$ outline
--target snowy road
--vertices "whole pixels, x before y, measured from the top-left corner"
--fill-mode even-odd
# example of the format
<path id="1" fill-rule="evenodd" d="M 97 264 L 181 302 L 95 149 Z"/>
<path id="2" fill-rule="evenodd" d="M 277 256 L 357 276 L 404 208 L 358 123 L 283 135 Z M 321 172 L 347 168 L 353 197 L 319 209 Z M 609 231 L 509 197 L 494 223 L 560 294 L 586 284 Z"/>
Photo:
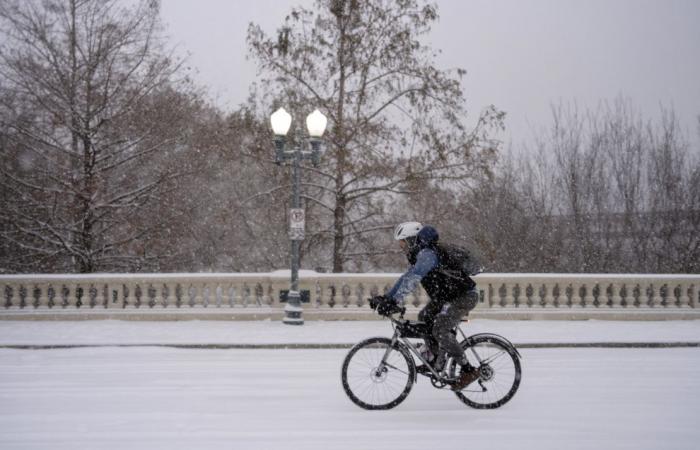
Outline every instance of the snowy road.
<path id="1" fill-rule="evenodd" d="M 524 377 L 522 387 L 512 402 L 497 411 L 477 411 L 464 406 L 450 392 L 434 390 L 423 377 L 405 402 L 394 410 L 375 412 L 362 411 L 346 398 L 340 384 L 340 364 L 347 350 L 191 350 L 146 347 L 51 350 L 0 350 L 0 447 L 4 449 L 284 449 L 398 449 L 457 448 L 492 449 L 696 449 L 700 438 L 697 416 L 700 411 L 700 349 L 523 349 Z"/>

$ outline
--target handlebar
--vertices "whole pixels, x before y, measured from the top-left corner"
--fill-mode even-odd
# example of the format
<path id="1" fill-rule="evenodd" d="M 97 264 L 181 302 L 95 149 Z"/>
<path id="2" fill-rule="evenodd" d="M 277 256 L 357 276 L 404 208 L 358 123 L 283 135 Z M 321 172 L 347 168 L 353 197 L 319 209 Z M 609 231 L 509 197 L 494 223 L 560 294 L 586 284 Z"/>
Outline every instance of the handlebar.
<path id="1" fill-rule="evenodd" d="M 403 319 L 406 312 L 406 308 L 402 307 L 398 312 L 385 317 L 389 318 L 391 321 L 396 322 L 401 322 L 399 323 L 407 322 L 407 319 Z M 394 317 L 395 314 L 399 313 L 397 314 L 399 314 L 398 318 Z"/>

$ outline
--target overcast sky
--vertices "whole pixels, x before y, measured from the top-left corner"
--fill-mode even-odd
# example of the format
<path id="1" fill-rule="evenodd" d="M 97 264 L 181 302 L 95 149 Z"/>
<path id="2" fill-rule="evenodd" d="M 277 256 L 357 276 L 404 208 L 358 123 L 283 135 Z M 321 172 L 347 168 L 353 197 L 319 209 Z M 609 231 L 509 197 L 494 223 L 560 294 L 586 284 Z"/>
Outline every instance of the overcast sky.
<path id="1" fill-rule="evenodd" d="M 576 101 L 579 106 L 593 108 L 602 100 L 611 100 L 620 95 L 627 96 L 646 117 L 658 117 L 660 105 L 673 106 L 680 117 L 685 131 L 694 143 L 698 143 L 698 116 L 700 112 L 700 0 L 438 0 L 440 19 L 429 38 L 430 45 L 443 52 L 437 62 L 441 68 L 461 67 L 467 70 L 464 87 L 472 118 L 484 105 L 493 104 L 508 113 L 504 141 L 517 143 L 530 139 L 535 131 L 551 123 L 551 103 L 561 101 Z M 254 62 L 246 60 L 246 33 L 249 22 L 259 23 L 270 35 L 280 26 L 292 5 L 313 5 L 312 0 L 162 0 L 162 15 L 172 42 L 183 52 L 189 52 L 189 63 L 198 71 L 197 80 L 207 88 L 217 104 L 226 109 L 233 109 L 247 98 L 249 85 L 257 78 Z"/>

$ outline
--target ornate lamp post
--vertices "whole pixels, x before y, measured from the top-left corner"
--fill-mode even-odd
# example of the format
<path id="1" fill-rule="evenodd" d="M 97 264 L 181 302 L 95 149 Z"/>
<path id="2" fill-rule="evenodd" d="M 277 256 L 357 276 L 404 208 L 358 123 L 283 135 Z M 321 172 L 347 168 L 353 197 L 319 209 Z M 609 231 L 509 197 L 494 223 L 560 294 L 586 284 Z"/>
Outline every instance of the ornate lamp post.
<path id="1" fill-rule="evenodd" d="M 305 219 L 300 197 L 300 187 L 301 177 L 300 162 L 305 159 L 310 159 L 315 166 L 319 164 L 321 137 L 326 129 L 327 119 L 320 111 L 316 110 L 307 116 L 306 121 L 309 136 L 308 141 L 311 150 L 306 150 L 298 145 L 289 150 L 285 149 L 286 143 L 286 136 L 290 128 L 292 119 L 291 115 L 282 108 L 271 115 L 271 125 L 275 136 L 274 141 L 276 152 L 276 162 L 280 164 L 285 161 L 291 161 L 293 169 L 293 181 L 292 204 L 289 215 L 290 219 L 291 261 L 291 282 L 285 309 L 285 316 L 283 320 L 284 324 L 302 325 L 304 321 L 302 315 L 301 299 L 298 280 L 299 262 L 299 248 L 304 236 Z"/>

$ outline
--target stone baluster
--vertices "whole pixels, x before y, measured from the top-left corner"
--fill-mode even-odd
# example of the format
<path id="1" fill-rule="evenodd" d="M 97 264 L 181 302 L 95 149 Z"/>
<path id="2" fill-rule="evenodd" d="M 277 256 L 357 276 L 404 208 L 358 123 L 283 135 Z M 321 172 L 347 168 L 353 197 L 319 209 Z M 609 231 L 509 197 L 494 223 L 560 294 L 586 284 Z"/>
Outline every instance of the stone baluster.
<path id="1" fill-rule="evenodd" d="M 220 286 L 218 296 L 219 294 L 219 304 L 221 308 L 230 308 L 232 305 L 232 296 L 231 283 L 225 282 L 227 283 L 220 283 L 219 286 Z M 262 294 L 261 302 L 266 305 L 269 304 L 269 295 L 267 291 L 263 291 Z"/>
<path id="2" fill-rule="evenodd" d="M 233 289 L 233 293 L 232 304 L 235 306 L 243 306 L 244 299 L 243 290 L 243 284 L 239 282 L 234 282 L 232 285 Z"/>
<path id="3" fill-rule="evenodd" d="M 274 297 L 274 292 L 271 284 L 270 283 L 267 283 L 263 284 L 263 296 L 262 301 L 263 305 L 268 306 L 268 307 L 272 305 L 274 300 L 273 295 Z"/>
<path id="4" fill-rule="evenodd" d="M 166 305 L 166 301 L 164 293 L 164 286 L 163 282 L 156 282 L 154 286 L 155 292 L 155 297 L 153 300 L 154 304 L 153 308 L 164 308 Z"/>
<path id="5" fill-rule="evenodd" d="M 202 284 L 202 305 L 204 308 L 215 307 L 216 305 L 216 293 L 215 291 L 216 285 L 211 283 L 206 282 Z"/>
<path id="6" fill-rule="evenodd" d="M 489 308 L 500 308 L 501 306 L 500 285 L 491 283 L 489 286 Z"/>
<path id="7" fill-rule="evenodd" d="M 574 308 L 575 307 L 581 307 L 582 298 L 581 298 L 580 294 L 581 284 L 579 283 L 571 283 L 572 294 L 571 295 L 571 302 L 570 307 Z"/>
<path id="8" fill-rule="evenodd" d="M 329 281 L 325 281 L 323 285 L 322 306 L 325 307 L 334 307 L 337 303 L 337 294 L 338 292 L 334 283 Z"/>
<path id="9" fill-rule="evenodd" d="M 689 304 L 691 308 L 697 308 L 699 299 L 698 300 L 698 296 L 700 289 L 698 289 L 700 283 L 695 283 L 689 286 L 689 298 L 690 296 Z"/>
<path id="10" fill-rule="evenodd" d="M 29 287 L 29 289 L 27 299 L 27 306 L 33 309 L 36 309 L 38 305 L 38 298 L 40 294 L 40 290 L 37 285 L 33 285 Z"/>
<path id="11" fill-rule="evenodd" d="M 27 290 L 26 285 L 23 283 L 15 286 L 14 290 L 15 294 L 15 299 L 13 302 L 13 307 L 21 309 L 25 308 Z"/>
<path id="12" fill-rule="evenodd" d="M 33 287 L 32 285 L 23 283 L 20 288 L 20 308 L 25 309 L 31 308 L 32 302 L 33 302 L 32 297 L 32 293 Z"/>
<path id="13" fill-rule="evenodd" d="M 155 300 L 155 295 L 156 297 L 154 286 L 149 282 L 144 282 L 142 285 L 141 291 L 140 306 L 141 308 L 150 309 L 154 306 Z"/>
<path id="14" fill-rule="evenodd" d="M 357 287 L 352 284 L 348 284 L 344 286 L 344 292 L 347 292 L 346 304 L 345 306 L 353 307 L 357 306 L 359 298 L 358 299 L 356 288 Z"/>
<path id="15" fill-rule="evenodd" d="M 38 306 L 38 299 L 40 295 L 40 289 L 37 284 L 33 284 L 28 286 L 27 302 L 27 306 L 32 309 L 36 309 Z"/>
<path id="16" fill-rule="evenodd" d="M 95 308 L 104 308 L 105 300 L 105 296 L 106 284 L 98 281 L 93 284 L 94 292 L 95 292 L 94 305 Z"/>
<path id="17" fill-rule="evenodd" d="M 253 289 L 248 283 L 244 283 L 243 286 L 242 292 L 243 298 L 243 303 L 246 307 L 251 306 L 256 306 L 254 305 L 253 296 L 254 294 Z"/>
<path id="18" fill-rule="evenodd" d="M 49 308 L 49 299 L 48 292 L 50 284 L 48 283 L 42 283 L 38 285 L 39 291 L 38 308 L 45 309 Z"/>
<path id="19" fill-rule="evenodd" d="M 230 282 L 222 286 L 222 306 L 229 308 L 235 307 L 235 287 L 234 283 Z"/>
<path id="20" fill-rule="evenodd" d="M 354 305 L 354 306 L 361 307 L 366 303 L 366 298 L 365 291 L 366 293 L 365 285 L 361 282 L 356 285 L 354 292 L 356 296 L 356 301 Z"/>
<path id="21" fill-rule="evenodd" d="M 78 283 L 73 282 L 69 282 L 64 285 L 65 300 L 64 303 L 66 309 L 72 309 L 77 308 L 77 300 L 78 302 L 77 293 Z"/>
<path id="22" fill-rule="evenodd" d="M 1 298 L 0 305 L 3 308 L 10 308 L 13 303 L 12 298 L 15 289 L 9 282 L 5 282 L 0 284 L 0 294 Z"/>
<path id="23" fill-rule="evenodd" d="M 190 308 L 193 304 L 193 288 L 191 283 L 189 280 L 185 280 L 181 286 L 180 308 Z"/>
<path id="24" fill-rule="evenodd" d="M 240 285 L 241 297 L 241 303 L 244 307 L 248 307 L 253 306 L 252 296 L 251 289 L 248 283 L 244 283 Z"/>
<path id="25" fill-rule="evenodd" d="M 126 291 L 124 297 L 125 297 L 122 306 L 124 308 L 131 308 L 135 307 L 137 299 L 136 296 L 136 284 L 132 282 L 125 283 Z"/>
<path id="26" fill-rule="evenodd" d="M 521 288 L 520 305 L 522 307 L 532 308 L 535 303 L 537 298 L 539 298 L 539 294 L 535 292 L 535 289 L 530 282 L 528 284 Z"/>
<path id="27" fill-rule="evenodd" d="M 375 296 L 383 294 L 382 293 L 382 287 L 375 281 L 369 286 L 367 294 L 368 299 Z"/>
<path id="28" fill-rule="evenodd" d="M 217 282 L 207 283 L 207 301 L 206 305 L 210 308 L 220 308 L 222 303 L 222 287 L 221 283 Z"/>
<path id="29" fill-rule="evenodd" d="M 228 308 L 232 307 L 232 283 L 222 283 L 220 286 L 220 306 L 223 308 Z"/>
<path id="30" fill-rule="evenodd" d="M 594 282 L 584 284 L 586 293 L 583 299 L 583 307 L 589 308 L 594 307 L 595 298 L 593 294 L 594 290 L 598 285 Z"/>
<path id="31" fill-rule="evenodd" d="M 563 291 L 560 284 L 558 283 L 554 283 L 552 284 L 551 285 L 551 294 L 553 299 L 552 302 L 552 306 L 556 308 L 560 308 L 562 301 L 562 291 Z"/>
<path id="32" fill-rule="evenodd" d="M 200 282 L 193 282 L 191 286 L 193 297 L 192 295 L 193 301 L 192 299 L 191 307 L 196 308 L 202 308 L 204 305 L 204 293 L 205 285 Z"/>
<path id="33" fill-rule="evenodd" d="M 679 286 L 679 307 L 683 308 L 687 308 L 691 306 L 690 302 L 690 298 L 688 294 L 689 290 L 689 285 L 685 283 L 681 283 Z"/>
<path id="34" fill-rule="evenodd" d="M 111 309 L 121 308 L 123 303 L 124 295 L 123 285 L 121 282 L 109 283 L 108 286 L 106 308 Z"/>
<path id="35" fill-rule="evenodd" d="M 625 292 L 624 301 L 627 308 L 635 307 L 635 301 L 634 292 L 637 286 L 634 284 L 625 283 Z"/>
<path id="36" fill-rule="evenodd" d="M 527 299 L 526 305 L 530 308 L 542 308 L 542 297 L 541 292 L 542 286 L 538 284 L 529 284 L 525 291 Z"/>
<path id="37" fill-rule="evenodd" d="M 26 294 L 26 288 L 24 283 L 19 283 L 14 285 L 12 291 L 13 292 L 12 307 L 20 309 L 24 307 L 25 298 L 23 298 Z"/>
<path id="38" fill-rule="evenodd" d="M 200 294 L 200 302 L 196 306 L 204 308 L 208 307 L 211 301 L 211 291 L 210 287 L 208 283 L 198 283 L 198 290 Z"/>
<path id="39" fill-rule="evenodd" d="M 511 282 L 507 282 L 505 283 L 506 289 L 506 293 L 503 306 L 505 308 L 513 308 L 515 305 L 515 300 L 513 291 L 515 287 L 515 284 Z"/>
<path id="40" fill-rule="evenodd" d="M 327 304 L 329 308 L 335 308 L 339 304 L 341 296 L 341 292 L 337 284 L 331 283 L 329 286 L 328 294 L 329 296 Z"/>
<path id="41" fill-rule="evenodd" d="M 230 282 L 219 283 L 219 308 L 231 308 L 233 304 L 233 290 L 231 289 L 232 285 Z M 268 306 L 271 299 L 270 292 L 263 292 L 262 302 Z"/>
<path id="42" fill-rule="evenodd" d="M 343 299 L 342 284 L 339 282 L 334 282 L 331 286 L 329 296 L 330 294 L 331 298 L 329 302 L 329 306 L 333 308 L 337 308 L 343 304 Z"/>
<path id="43" fill-rule="evenodd" d="M 181 288 L 182 292 L 180 304 L 181 308 L 191 308 L 194 304 L 194 294 L 195 290 L 191 282 L 188 279 L 187 284 L 183 284 Z"/>
<path id="44" fill-rule="evenodd" d="M 103 305 L 105 309 L 112 309 L 118 304 L 113 300 L 115 299 L 114 295 L 114 291 L 117 291 L 117 300 L 118 296 L 119 284 L 112 282 L 107 281 L 105 284 L 105 294 L 104 292 L 105 297 Z"/>
<path id="45" fill-rule="evenodd" d="M 166 284 L 167 292 L 167 296 L 164 300 L 163 307 L 168 308 L 176 307 L 177 303 L 177 289 L 178 283 L 176 282 L 170 281 Z"/>
<path id="46" fill-rule="evenodd" d="M 350 302 L 349 297 L 351 293 L 351 291 L 348 285 L 344 283 L 343 283 L 340 288 L 341 299 L 342 299 L 340 303 L 344 308 L 348 306 Z"/>
<path id="47" fill-rule="evenodd" d="M 23 285 L 21 283 L 15 283 L 8 285 L 4 291 L 3 303 L 6 308 L 15 309 L 19 309 L 21 304 L 21 289 L 23 289 Z"/>
<path id="48" fill-rule="evenodd" d="M 146 284 L 142 282 L 138 282 L 134 287 L 135 299 L 135 306 L 138 308 L 148 308 L 148 289 Z"/>
<path id="49" fill-rule="evenodd" d="M 154 296 L 152 300 L 153 308 L 163 308 L 165 305 L 165 294 L 164 283 L 158 280 L 154 280 L 152 287 L 153 294 Z"/>
<path id="50" fill-rule="evenodd" d="M 653 283 L 652 285 L 651 307 L 663 307 L 663 299 L 661 296 L 659 283 Z"/>
<path id="51" fill-rule="evenodd" d="M 260 307 L 264 306 L 264 304 L 263 300 L 265 292 L 262 284 L 256 281 L 252 289 L 254 298 L 254 302 L 256 306 Z"/>
<path id="52" fill-rule="evenodd" d="M 614 281 L 611 285 L 612 294 L 611 301 L 611 307 L 614 308 L 620 308 L 621 306 L 622 298 L 620 294 L 621 289 L 621 285 Z"/>
<path id="53" fill-rule="evenodd" d="M 320 278 L 316 283 L 311 292 L 311 302 L 313 307 L 317 308 L 321 308 L 325 306 L 326 302 L 326 295 L 327 283 Z"/>
<path id="54" fill-rule="evenodd" d="M 551 308 L 555 306 L 554 302 L 555 300 L 553 296 L 553 293 L 554 285 L 550 283 L 545 283 L 544 286 L 544 303 L 543 307 L 546 308 Z"/>
<path id="55" fill-rule="evenodd" d="M 649 307 L 651 306 L 651 297 L 649 293 L 652 289 L 650 285 L 645 285 L 641 283 L 638 286 L 639 290 L 638 305 L 640 308 Z"/>

